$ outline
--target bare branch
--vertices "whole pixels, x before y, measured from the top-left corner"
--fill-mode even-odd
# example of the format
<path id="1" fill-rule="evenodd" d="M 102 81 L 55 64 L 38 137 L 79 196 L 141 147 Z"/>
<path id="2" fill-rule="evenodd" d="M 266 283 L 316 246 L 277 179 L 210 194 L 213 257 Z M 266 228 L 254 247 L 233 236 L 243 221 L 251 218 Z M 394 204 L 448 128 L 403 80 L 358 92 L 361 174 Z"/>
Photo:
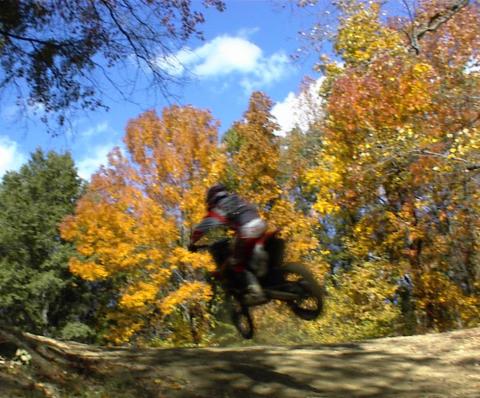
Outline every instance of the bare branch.
<path id="1" fill-rule="evenodd" d="M 466 170 L 471 171 L 480 169 L 480 164 L 472 164 L 474 165 L 470 165 L 466 167 Z"/>
<path id="2" fill-rule="evenodd" d="M 410 20 L 413 24 L 415 17 L 411 7 L 410 6 L 407 0 L 402 0 L 402 2 L 407 11 Z"/>
<path id="3" fill-rule="evenodd" d="M 21 102 L 42 104 L 51 121 L 51 115 L 57 115 L 58 126 L 62 126 L 67 111 L 80 109 L 87 110 L 104 106 L 103 100 L 105 96 L 99 85 L 92 84 L 97 70 L 104 74 L 106 82 L 122 93 L 124 100 L 127 95 L 120 85 L 128 82 L 130 91 L 136 92 L 138 79 L 122 78 L 104 72 L 122 63 L 126 64 L 129 72 L 148 79 L 149 97 L 160 94 L 167 102 L 175 96 L 170 91 L 170 85 L 185 82 L 186 76 L 176 74 L 156 60 L 170 57 L 192 36 L 201 37 L 199 26 L 205 21 L 194 0 L 171 1 L 121 0 L 117 2 L 102 0 L 38 2 L 34 0 L 25 0 L 25 2 L 9 2 L 0 8 L 0 45 L 2 49 L 0 56 L 0 94 L 5 93 L 18 81 L 25 89 L 26 94 L 16 98 Z M 222 12 L 225 6 L 222 0 L 205 0 L 200 7 L 212 6 Z M 30 4 L 36 11 L 29 14 Z"/>
<path id="4" fill-rule="evenodd" d="M 473 171 L 479 169 L 480 169 L 480 164 L 471 164 L 468 160 L 461 158 L 450 155 L 452 154 L 447 154 L 429 151 L 427 150 L 420 150 L 416 151 L 413 152 L 415 152 L 424 155 L 442 158 L 456 161 L 465 163 L 469 163 L 465 168 L 466 171 Z"/>
<path id="5" fill-rule="evenodd" d="M 419 42 L 426 33 L 436 31 L 440 26 L 444 24 L 448 21 L 456 14 L 464 8 L 470 4 L 470 0 L 456 0 L 452 5 L 448 6 L 443 10 L 437 13 L 432 16 L 425 22 L 419 26 L 413 25 L 411 34 L 406 34 L 409 36 L 411 48 L 417 55 L 420 53 L 420 46 Z"/>
<path id="6" fill-rule="evenodd" d="M 60 47 L 59 43 L 54 41 L 48 40 L 43 40 L 35 38 L 23 36 L 11 33 L 4 30 L 0 29 L 0 34 L 7 38 L 19 40 L 28 42 L 32 44 L 39 44 L 52 46 L 56 47 Z"/>

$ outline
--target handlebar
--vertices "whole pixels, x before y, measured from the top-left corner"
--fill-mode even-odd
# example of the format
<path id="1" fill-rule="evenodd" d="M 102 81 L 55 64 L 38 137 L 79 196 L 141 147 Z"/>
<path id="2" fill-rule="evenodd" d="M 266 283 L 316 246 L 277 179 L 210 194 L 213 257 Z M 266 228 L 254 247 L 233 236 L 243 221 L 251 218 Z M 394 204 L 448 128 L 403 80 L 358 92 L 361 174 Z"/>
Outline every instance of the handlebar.
<path id="1" fill-rule="evenodd" d="M 200 245 L 191 244 L 188 246 L 188 250 L 192 252 L 195 252 L 201 250 L 209 250 L 217 244 L 223 241 L 229 241 L 232 239 L 228 238 L 223 238 L 213 243 Z"/>
<path id="2" fill-rule="evenodd" d="M 188 250 L 192 252 L 195 252 L 203 250 L 208 250 L 210 247 L 210 245 L 189 245 Z"/>

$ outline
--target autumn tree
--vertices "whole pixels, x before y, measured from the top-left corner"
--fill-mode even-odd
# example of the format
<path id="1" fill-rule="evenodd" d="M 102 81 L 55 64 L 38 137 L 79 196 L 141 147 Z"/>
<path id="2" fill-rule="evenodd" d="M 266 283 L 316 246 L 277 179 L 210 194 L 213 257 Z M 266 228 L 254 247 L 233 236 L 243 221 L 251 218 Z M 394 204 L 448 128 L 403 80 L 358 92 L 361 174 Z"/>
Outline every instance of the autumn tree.
<path id="1" fill-rule="evenodd" d="M 126 79 L 121 81 L 112 78 L 111 69 L 118 66 L 130 68 L 136 66 L 137 73 L 148 70 L 144 77 L 150 79 L 151 87 L 157 87 L 165 96 L 168 92 L 168 85 L 174 80 L 169 71 L 168 61 L 186 40 L 193 36 L 202 37 L 198 26 L 205 21 L 197 2 L 186 1 L 176 2 L 161 0 L 149 1 L 133 0 L 111 1 L 104 0 L 98 1 L 62 1 L 8 0 L 2 2 L 0 12 L 0 88 L 13 90 L 7 93 L 16 95 L 16 102 L 26 107 L 36 106 L 46 111 L 45 122 L 53 115 L 57 115 L 59 124 L 63 124 L 66 111 L 75 107 L 93 109 L 104 105 L 101 95 L 100 75 L 104 77 L 104 81 L 112 83 L 115 90 L 125 93 L 125 86 L 134 87 L 139 82 Z M 203 0 L 203 6 L 223 11 L 224 3 L 220 0 Z"/>
<path id="2" fill-rule="evenodd" d="M 318 196 L 314 208 L 323 217 L 336 218 L 342 226 L 334 231 L 341 234 L 342 250 L 350 267 L 358 267 L 367 264 L 377 266 L 393 285 L 400 287 L 399 278 L 404 274 L 410 282 L 407 295 L 414 315 L 413 330 L 442 329 L 471 324 L 479 321 L 478 260 L 473 254 L 478 246 L 478 182 L 477 178 L 479 127 L 479 75 L 473 65 L 478 65 L 478 42 L 480 38 L 480 17 L 478 4 L 471 4 L 467 1 L 420 1 L 413 20 L 396 18 L 386 22 L 381 18 L 381 2 L 339 1 L 341 17 L 334 44 L 337 56 L 343 60 L 343 66 L 322 58 L 328 86 L 324 92 L 327 100 L 324 139 L 317 157 L 319 164 L 308 172 L 309 183 Z"/>
<path id="3" fill-rule="evenodd" d="M 300 180 L 304 172 L 304 157 L 301 149 L 303 145 L 297 145 L 297 140 L 303 143 L 303 136 L 296 136 L 293 132 L 290 141 L 276 134 L 279 128 L 271 112 L 273 103 L 263 92 L 254 92 L 251 96 L 247 109 L 241 121 L 236 122 L 227 133 L 223 140 L 228 159 L 227 166 L 227 184 L 240 195 L 255 204 L 268 222 L 270 229 L 280 228 L 282 237 L 286 240 L 286 262 L 301 262 L 310 267 L 321 278 L 326 268 L 317 251 L 318 242 L 315 236 L 315 220 L 309 215 L 309 206 L 305 206 L 301 193 Z M 258 309 L 259 342 L 267 340 L 274 341 L 276 332 L 284 327 L 290 312 L 273 308 L 273 312 L 268 309 Z M 292 335 L 284 328 L 282 336 Z M 300 325 L 295 324 L 290 330 L 298 330 Z M 282 149 L 286 146 L 291 149 Z"/>
<path id="4" fill-rule="evenodd" d="M 279 154 L 278 140 L 274 133 L 279 128 L 271 114 L 272 102 L 264 93 L 254 92 L 250 97 L 248 108 L 244 114 L 243 121 L 235 123 L 224 140 L 227 144 L 227 151 L 230 155 L 234 173 L 234 184 L 239 193 L 258 205 L 264 210 L 279 195 L 280 191 L 277 182 Z"/>
<path id="5" fill-rule="evenodd" d="M 235 123 L 224 140 L 231 170 L 230 177 L 230 182 L 239 194 L 258 206 L 261 212 L 267 219 L 272 227 L 282 228 L 283 235 L 290 243 L 288 252 L 291 260 L 298 261 L 312 249 L 316 247 L 316 241 L 311 234 L 311 220 L 298 209 L 294 199 L 288 193 L 294 189 L 294 175 L 297 171 L 290 173 L 291 182 L 282 169 L 281 139 L 275 133 L 279 128 L 271 112 L 273 103 L 264 93 L 254 92 L 250 98 L 249 104 L 242 121 Z"/>
<path id="6" fill-rule="evenodd" d="M 116 343 L 126 342 L 136 334 L 146 333 L 150 337 L 160 336 L 165 339 L 183 336 L 188 341 L 199 342 L 210 324 L 205 306 L 212 293 L 204 278 L 205 270 L 211 270 L 212 264 L 208 254 L 192 254 L 186 248 L 194 224 L 200 220 L 204 212 L 204 196 L 206 189 L 220 178 L 223 168 L 223 159 L 217 148 L 217 124 L 208 112 L 189 107 L 174 106 L 163 110 L 161 117 L 151 110 L 129 122 L 124 140 L 127 153 L 117 148 L 110 154 L 108 167 L 102 168 L 93 176 L 88 191 L 78 204 L 75 214 L 64 222 L 62 229 L 64 238 L 74 242 L 78 254 L 70 259 L 70 270 L 87 280 L 113 280 L 118 292 L 113 299 L 114 308 L 106 312 L 106 338 Z M 168 333 L 168 324 L 174 331 Z"/>

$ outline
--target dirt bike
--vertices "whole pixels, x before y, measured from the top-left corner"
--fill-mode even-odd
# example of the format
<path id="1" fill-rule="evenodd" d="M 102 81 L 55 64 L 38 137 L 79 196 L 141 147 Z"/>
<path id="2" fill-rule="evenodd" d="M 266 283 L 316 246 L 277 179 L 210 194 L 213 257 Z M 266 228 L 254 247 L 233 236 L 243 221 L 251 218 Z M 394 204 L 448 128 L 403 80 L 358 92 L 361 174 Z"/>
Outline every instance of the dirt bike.
<path id="1" fill-rule="evenodd" d="M 265 304 L 273 300 L 278 300 L 286 303 L 296 316 L 304 320 L 314 320 L 322 313 L 323 307 L 324 289 L 314 278 L 310 271 L 300 264 L 283 263 L 283 256 L 285 244 L 284 240 L 277 237 L 277 231 L 268 235 L 264 242 L 264 249 L 268 255 L 262 272 L 255 272 L 264 291 L 267 300 L 259 304 L 249 304 L 244 299 L 244 288 L 235 276 L 233 270 L 227 265 L 232 253 L 232 239 L 225 238 L 208 245 L 195 246 L 195 250 L 208 250 L 212 256 L 217 266 L 216 276 L 225 292 L 233 324 L 245 339 L 251 339 L 254 334 L 254 323 L 250 311 L 251 306 Z"/>

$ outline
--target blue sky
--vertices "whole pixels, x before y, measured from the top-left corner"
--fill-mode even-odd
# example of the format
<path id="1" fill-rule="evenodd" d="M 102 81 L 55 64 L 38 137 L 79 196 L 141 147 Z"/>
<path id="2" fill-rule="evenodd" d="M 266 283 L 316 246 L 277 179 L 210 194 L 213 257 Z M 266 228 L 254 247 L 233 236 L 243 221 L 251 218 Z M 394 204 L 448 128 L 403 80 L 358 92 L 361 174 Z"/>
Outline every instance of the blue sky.
<path id="1" fill-rule="evenodd" d="M 319 77 L 312 70 L 314 57 L 302 58 L 300 62 L 292 62 L 291 57 L 300 46 L 298 32 L 312 24 L 308 17 L 291 8 L 283 8 L 274 0 L 231 0 L 226 2 L 227 8 L 222 14 L 209 9 L 206 13 L 206 22 L 202 27 L 205 37 L 204 41 L 195 40 L 177 54 L 176 60 L 167 60 L 166 65 L 175 76 L 189 76 L 189 82 L 182 86 L 171 88 L 177 99 L 170 101 L 180 104 L 188 104 L 210 110 L 215 118 L 221 122 L 220 133 L 226 131 L 234 121 L 239 120 L 246 109 L 249 96 L 253 90 L 261 90 L 267 93 L 277 105 L 275 111 L 280 122 L 287 128 L 292 124 L 289 107 L 304 76 Z M 168 102 L 147 89 L 137 91 L 130 101 L 123 99 L 110 88 L 105 86 L 105 100 L 111 111 L 107 112 L 100 110 L 88 113 L 79 113 L 71 117 L 72 128 L 57 137 L 51 137 L 38 119 L 41 109 L 37 109 L 37 116 L 31 108 L 28 122 L 19 114 L 14 102 L 4 98 L 0 110 L 0 176 L 7 170 L 16 169 L 29 158 L 29 154 L 39 146 L 45 150 L 70 151 L 75 160 L 81 176 L 87 178 L 105 161 L 107 153 L 116 145 L 120 145 L 127 122 L 145 110 L 154 108 L 160 111 Z M 134 71 L 116 69 L 111 72 L 126 75 Z M 188 68 L 188 74 L 177 64 L 177 59 Z"/>

